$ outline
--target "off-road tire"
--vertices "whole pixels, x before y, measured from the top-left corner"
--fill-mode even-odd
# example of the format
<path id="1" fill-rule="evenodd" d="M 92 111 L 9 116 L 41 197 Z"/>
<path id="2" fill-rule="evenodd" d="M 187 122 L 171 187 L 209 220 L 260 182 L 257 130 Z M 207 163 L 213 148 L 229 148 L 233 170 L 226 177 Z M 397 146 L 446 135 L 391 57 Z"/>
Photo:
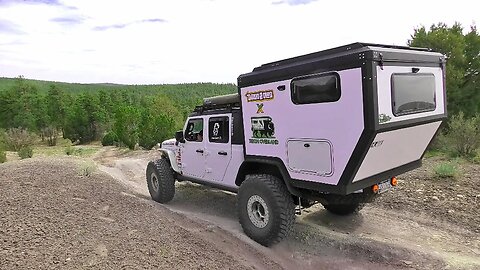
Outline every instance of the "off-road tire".
<path id="1" fill-rule="evenodd" d="M 363 208 L 364 204 L 365 203 L 355 202 L 349 202 L 351 203 L 333 204 L 323 204 L 324 208 L 328 211 L 334 214 L 342 216 L 348 215 L 353 213 L 358 212 Z"/>
<path id="2" fill-rule="evenodd" d="M 146 171 L 146 176 L 148 188 L 150 194 L 152 199 L 157 202 L 162 203 L 166 203 L 172 200 L 174 196 L 175 192 L 175 181 L 174 177 L 173 172 L 168 161 L 164 158 L 149 162 Z"/>
<path id="3" fill-rule="evenodd" d="M 246 180 L 240 186 L 237 197 L 237 209 L 240 223 L 246 235 L 262 245 L 269 246 L 279 242 L 288 236 L 292 230 L 295 219 L 295 209 L 292 197 L 285 185 L 281 180 L 274 176 L 265 174 L 253 174 L 246 176 Z M 264 202 L 268 216 L 268 221 L 265 221 L 264 227 L 260 227 L 255 224 L 249 216 L 249 212 L 248 207 L 254 207 L 249 201 L 260 197 Z"/>

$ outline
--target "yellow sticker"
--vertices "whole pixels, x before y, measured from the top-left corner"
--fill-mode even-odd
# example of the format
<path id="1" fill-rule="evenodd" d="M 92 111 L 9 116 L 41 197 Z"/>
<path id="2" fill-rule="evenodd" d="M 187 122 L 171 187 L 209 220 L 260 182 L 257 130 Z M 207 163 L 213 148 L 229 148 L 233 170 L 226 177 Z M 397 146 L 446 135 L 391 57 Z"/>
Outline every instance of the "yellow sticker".
<path id="1" fill-rule="evenodd" d="M 274 94 L 273 90 L 260 90 L 262 91 L 251 92 L 247 92 L 245 95 L 247 99 L 247 102 L 256 102 L 269 101 L 274 99 Z"/>

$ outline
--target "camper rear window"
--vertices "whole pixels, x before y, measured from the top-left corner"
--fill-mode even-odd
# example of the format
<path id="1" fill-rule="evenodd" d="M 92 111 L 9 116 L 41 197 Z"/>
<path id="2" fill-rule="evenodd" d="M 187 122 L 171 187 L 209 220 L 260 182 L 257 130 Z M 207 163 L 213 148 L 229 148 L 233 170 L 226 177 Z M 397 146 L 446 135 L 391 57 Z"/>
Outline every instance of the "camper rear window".
<path id="1" fill-rule="evenodd" d="M 334 73 L 316 75 L 294 79 L 292 80 L 291 85 L 291 94 L 293 103 L 298 104 L 306 104 L 317 103 L 334 102 L 339 100 L 341 95 L 340 84 L 340 79 L 338 74 Z"/>
<path id="2" fill-rule="evenodd" d="M 435 110 L 436 105 L 435 94 L 435 78 L 433 74 L 417 73 L 402 73 L 400 74 L 392 74 L 391 80 L 392 88 L 392 107 L 394 116 L 398 116 Z"/>

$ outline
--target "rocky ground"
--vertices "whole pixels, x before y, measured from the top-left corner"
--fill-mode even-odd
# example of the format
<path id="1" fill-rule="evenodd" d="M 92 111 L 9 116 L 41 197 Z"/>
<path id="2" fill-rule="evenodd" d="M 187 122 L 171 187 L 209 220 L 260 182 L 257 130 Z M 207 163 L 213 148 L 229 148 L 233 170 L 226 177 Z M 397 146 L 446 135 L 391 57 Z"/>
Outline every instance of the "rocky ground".
<path id="1" fill-rule="evenodd" d="M 438 179 L 433 176 L 432 169 L 442 158 L 428 158 L 423 167 L 399 177 L 399 185 L 394 191 L 383 194 L 375 202 L 368 205 L 358 214 L 345 217 L 334 216 L 318 205 L 304 211 L 297 219 L 293 234 L 285 241 L 271 248 L 262 247 L 243 234 L 234 210 L 236 199 L 234 194 L 187 183 L 177 183 L 175 199 L 167 205 L 161 205 L 150 200 L 144 178 L 145 164 L 157 154 L 152 151 L 127 152 L 112 148 L 105 148 L 92 158 L 57 157 L 8 162 L 0 165 L 0 269 L 253 269 L 480 269 L 480 211 L 477 207 L 480 200 L 479 179 L 480 166 L 462 162 L 462 174 L 456 179 Z"/>
<path id="2" fill-rule="evenodd" d="M 459 162 L 458 169 L 460 174 L 455 178 L 439 178 L 433 173 L 434 167 L 441 163 L 446 161 L 446 157 L 433 157 L 424 160 L 422 167 L 400 176 L 400 183 L 394 192 L 387 193 L 382 196 L 376 201 L 375 205 L 389 209 L 396 210 L 405 210 L 416 213 L 426 213 L 435 220 L 447 221 L 475 233 L 480 234 L 480 165 L 466 162 Z"/>
<path id="3" fill-rule="evenodd" d="M 190 219 L 174 213 L 163 207 L 159 207 L 150 200 L 140 199 L 132 195 L 130 191 L 105 174 L 97 172 L 89 176 L 83 175 L 84 168 L 82 162 L 73 158 L 64 159 L 34 159 L 0 164 L 0 269 L 223 269 L 280 268 L 277 264 L 243 243 L 238 241 L 230 235 L 217 230 L 215 226 Z M 216 238 L 217 244 L 210 240 Z"/>

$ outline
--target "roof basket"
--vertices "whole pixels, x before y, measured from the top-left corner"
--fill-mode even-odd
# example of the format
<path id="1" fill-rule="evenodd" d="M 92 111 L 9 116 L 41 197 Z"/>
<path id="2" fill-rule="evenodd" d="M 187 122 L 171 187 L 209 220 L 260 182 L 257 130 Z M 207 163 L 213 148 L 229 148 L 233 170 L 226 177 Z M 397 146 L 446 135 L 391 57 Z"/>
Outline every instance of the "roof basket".
<path id="1" fill-rule="evenodd" d="M 235 107 L 240 107 L 240 98 L 239 94 L 228 94 L 230 95 L 225 95 L 206 98 L 203 99 L 203 105 L 199 106 L 196 106 L 194 112 L 198 113 L 202 113 L 206 111 L 210 111 L 221 110 L 227 109 L 230 110 Z"/>
<path id="2" fill-rule="evenodd" d="M 224 95 L 212 97 L 204 98 L 203 101 L 203 106 L 210 107 L 219 107 L 222 105 L 235 104 L 240 102 L 240 99 L 239 94 L 230 94 L 228 95 Z"/>

